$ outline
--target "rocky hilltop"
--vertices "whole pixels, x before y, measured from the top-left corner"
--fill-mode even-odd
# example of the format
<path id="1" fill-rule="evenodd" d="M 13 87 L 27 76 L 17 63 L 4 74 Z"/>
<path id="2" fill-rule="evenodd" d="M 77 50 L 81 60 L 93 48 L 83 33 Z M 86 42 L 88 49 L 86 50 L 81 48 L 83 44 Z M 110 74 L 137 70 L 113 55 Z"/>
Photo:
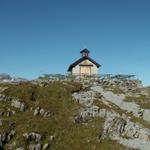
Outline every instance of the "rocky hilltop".
<path id="1" fill-rule="evenodd" d="M 141 81 L 133 79 L 128 79 L 114 78 L 110 79 L 88 78 L 79 79 L 69 78 L 50 78 L 40 78 L 33 81 L 29 81 L 9 83 L 0 83 L 0 149 L 13 150 L 93 150 L 149 150 L 150 144 L 150 87 L 143 87 Z"/>

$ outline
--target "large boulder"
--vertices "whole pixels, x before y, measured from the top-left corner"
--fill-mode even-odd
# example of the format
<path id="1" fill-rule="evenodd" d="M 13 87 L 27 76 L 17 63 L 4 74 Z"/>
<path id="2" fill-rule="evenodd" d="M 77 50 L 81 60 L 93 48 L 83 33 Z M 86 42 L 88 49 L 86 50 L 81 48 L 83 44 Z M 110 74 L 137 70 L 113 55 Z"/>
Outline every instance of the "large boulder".
<path id="1" fill-rule="evenodd" d="M 20 100 L 12 99 L 11 103 L 11 107 L 12 106 L 16 108 L 20 109 L 20 111 L 24 112 L 26 107 L 25 108 L 25 104 L 24 103 L 19 101 Z"/>

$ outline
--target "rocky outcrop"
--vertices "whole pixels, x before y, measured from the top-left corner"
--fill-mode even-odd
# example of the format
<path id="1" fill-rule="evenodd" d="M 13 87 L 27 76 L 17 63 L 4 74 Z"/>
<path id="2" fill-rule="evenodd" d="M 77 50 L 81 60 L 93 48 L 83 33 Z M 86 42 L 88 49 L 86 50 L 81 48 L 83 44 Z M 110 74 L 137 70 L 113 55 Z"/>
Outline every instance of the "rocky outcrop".
<path id="1" fill-rule="evenodd" d="M 0 134 L 0 146 L 4 146 L 2 145 L 5 144 L 5 143 L 10 141 L 15 134 L 16 132 L 13 130 L 9 130 L 11 131 L 4 132 Z"/>
<path id="2" fill-rule="evenodd" d="M 120 118 L 115 117 L 113 118 L 107 118 L 104 125 L 103 138 L 108 137 L 108 136 L 112 138 L 120 137 L 124 138 L 133 139 L 137 138 L 142 140 L 149 141 L 150 131 L 149 129 L 145 128 L 141 125 L 139 125 L 126 119 L 119 117 Z"/>
<path id="3" fill-rule="evenodd" d="M 17 113 L 16 112 L 15 110 L 12 110 L 9 108 L 7 109 L 4 111 L 5 110 L 0 110 L 0 117 L 6 116 L 9 117 Z"/>
<path id="4" fill-rule="evenodd" d="M 42 135 L 38 133 L 32 132 L 30 133 L 24 133 L 23 136 L 24 137 L 26 141 L 31 142 L 31 141 L 40 142 L 42 137 Z"/>
<path id="5" fill-rule="evenodd" d="M 124 101 L 124 100 L 126 96 L 125 94 L 119 94 L 119 95 L 114 93 L 110 91 L 104 91 L 104 89 L 100 86 L 95 86 L 91 87 L 91 90 L 97 93 L 101 93 L 105 99 L 105 100 L 110 102 L 116 105 L 123 110 L 127 111 L 127 112 L 131 113 L 136 117 L 141 117 L 146 121 L 150 122 L 150 117 L 147 116 L 150 116 L 150 110 L 144 109 L 139 106 L 139 105 L 134 102 L 128 102 Z M 146 116 L 148 117 L 145 117 Z"/>
<path id="6" fill-rule="evenodd" d="M 29 150 L 48 150 L 50 146 L 51 145 L 47 143 L 43 144 L 40 143 L 41 141 L 42 136 L 38 133 L 32 132 L 30 133 L 24 133 L 23 136 L 27 142 L 28 141 L 30 143 L 36 142 L 38 144 L 29 144 L 28 149 Z M 25 148 L 21 147 L 19 148 L 15 149 L 17 150 L 25 150 Z"/>
<path id="7" fill-rule="evenodd" d="M 38 107 L 36 107 L 33 112 L 33 115 L 36 116 L 40 115 L 41 116 L 46 117 L 50 117 L 51 116 L 51 112 L 50 111 L 46 111 L 42 108 Z M 34 108 L 29 109 L 32 110 Z"/>
<path id="8" fill-rule="evenodd" d="M 29 150 L 41 150 L 42 149 L 42 145 L 41 144 L 37 144 L 35 145 L 31 145 L 29 146 Z"/>
<path id="9" fill-rule="evenodd" d="M 0 101 L 6 102 L 7 101 L 11 101 L 11 98 L 8 97 L 2 94 L 0 94 Z"/>
<path id="10" fill-rule="evenodd" d="M 126 147 L 139 149 L 144 150 L 148 150 L 148 148 L 150 144 L 150 138 L 149 140 L 150 134 L 150 130 L 144 127 L 141 124 L 130 121 L 130 116 L 128 116 L 124 113 L 125 111 L 124 110 L 128 111 L 129 112 L 133 112 L 133 115 L 140 118 L 143 114 L 145 110 L 141 109 L 140 108 L 137 104 L 133 103 L 128 103 L 123 101 L 125 97 L 122 93 L 122 95 L 113 94 L 115 93 L 108 91 L 104 91 L 102 87 L 100 86 L 93 86 L 87 91 L 83 92 L 75 93 L 72 95 L 77 102 L 85 106 L 81 110 L 80 108 L 80 112 L 74 119 L 76 123 L 80 123 L 85 122 L 91 118 L 96 117 L 101 117 L 105 119 L 104 125 L 103 134 L 99 136 L 99 139 L 102 140 L 108 137 L 109 137 L 114 140 L 116 140 L 120 143 L 126 146 Z M 99 106 L 93 105 L 93 103 L 95 99 L 99 99 L 99 101 L 104 102 L 104 105 L 107 105 L 108 108 L 100 108 Z M 121 109 L 122 110 L 122 115 L 113 109 L 114 105 L 115 105 Z M 143 146 L 140 145 L 143 145 L 143 142 L 147 144 Z M 96 95 L 98 94 L 96 93 L 100 94 L 100 97 Z M 122 142 L 125 140 L 127 142 Z M 130 145 L 132 143 L 134 146 Z"/>
<path id="11" fill-rule="evenodd" d="M 73 93 L 72 97 L 73 95 L 73 97 L 78 103 L 83 104 L 87 106 L 89 106 L 87 105 L 91 106 L 94 100 L 96 95 L 95 94 L 93 91 L 89 91 L 85 92 Z"/>
<path id="12" fill-rule="evenodd" d="M 126 91 L 128 91 L 143 87 L 141 81 L 137 80 L 129 80 L 115 79 L 102 79 L 98 81 L 98 83 L 100 86 L 115 87 L 122 89 Z"/>
<path id="13" fill-rule="evenodd" d="M 10 103 L 10 107 L 11 106 L 18 109 L 22 112 L 24 112 L 25 111 L 27 107 L 26 107 L 24 102 L 22 102 L 16 98 L 6 96 L 2 94 L 0 94 L 0 101 L 6 102 Z"/>
<path id="14" fill-rule="evenodd" d="M 22 112 L 24 112 L 26 108 L 25 103 L 23 102 L 18 101 L 20 100 L 12 99 L 11 104 L 11 106 L 17 108 Z"/>
<path id="15" fill-rule="evenodd" d="M 33 144 L 29 145 L 29 150 L 48 150 L 50 146 L 49 144 L 43 144 L 45 145 L 39 144 L 31 145 Z"/>

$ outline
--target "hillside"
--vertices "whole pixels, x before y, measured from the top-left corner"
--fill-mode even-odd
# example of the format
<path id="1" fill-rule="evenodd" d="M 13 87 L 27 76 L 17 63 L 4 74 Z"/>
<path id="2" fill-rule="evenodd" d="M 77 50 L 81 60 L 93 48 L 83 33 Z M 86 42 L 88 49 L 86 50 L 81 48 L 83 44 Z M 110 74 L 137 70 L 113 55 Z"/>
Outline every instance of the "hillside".
<path id="1" fill-rule="evenodd" d="M 130 150 L 136 149 L 147 150 L 150 145 L 149 136 L 150 138 L 150 110 L 149 112 L 150 104 L 150 89 L 142 87 L 140 82 L 135 81 L 93 80 L 71 81 L 67 81 L 63 80 L 59 81 L 45 80 L 47 81 L 41 79 L 36 81 L 15 83 L 1 83 L 0 88 L 0 143 L 1 149 L 12 150 L 71 150 L 100 150 L 98 149 L 107 150 Z"/>

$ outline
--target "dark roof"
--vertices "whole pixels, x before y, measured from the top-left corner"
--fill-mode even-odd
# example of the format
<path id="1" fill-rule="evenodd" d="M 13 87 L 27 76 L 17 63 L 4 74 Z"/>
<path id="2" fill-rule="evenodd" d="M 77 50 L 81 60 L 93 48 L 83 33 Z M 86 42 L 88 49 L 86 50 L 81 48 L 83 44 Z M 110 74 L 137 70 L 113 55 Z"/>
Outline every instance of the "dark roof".
<path id="1" fill-rule="evenodd" d="M 83 49 L 83 50 L 79 52 L 81 53 L 89 53 L 91 52 L 87 49 Z"/>
<path id="2" fill-rule="evenodd" d="M 69 66 L 68 71 L 71 71 L 73 67 L 74 67 L 84 60 L 88 60 L 92 62 L 94 64 L 99 68 L 101 65 L 96 62 L 91 58 L 87 56 L 85 56 L 76 61 L 72 64 Z"/>

